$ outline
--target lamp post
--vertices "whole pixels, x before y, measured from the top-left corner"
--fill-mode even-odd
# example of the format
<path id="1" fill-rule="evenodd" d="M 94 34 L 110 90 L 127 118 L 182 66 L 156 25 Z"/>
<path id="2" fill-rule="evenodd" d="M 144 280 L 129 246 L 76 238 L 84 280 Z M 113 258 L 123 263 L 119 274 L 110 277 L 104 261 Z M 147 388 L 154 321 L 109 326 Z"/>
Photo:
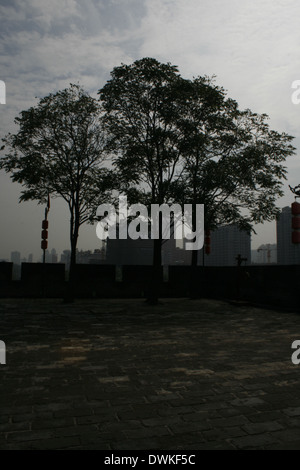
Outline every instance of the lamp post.
<path id="1" fill-rule="evenodd" d="M 42 222 L 42 230 L 41 239 L 42 237 L 41 247 L 43 251 L 43 264 L 45 264 L 46 260 L 46 250 L 48 246 L 48 225 L 49 225 L 47 217 L 48 217 L 48 213 L 50 209 L 50 196 L 48 192 L 48 198 L 47 205 L 45 209 L 45 216 L 43 221 Z"/>
<path id="2" fill-rule="evenodd" d="M 246 263 L 248 259 L 246 257 L 242 257 L 241 254 L 238 254 L 236 258 L 235 258 L 237 262 L 237 281 L 236 279 L 237 285 L 237 298 L 240 299 L 240 293 L 241 275 L 241 267 L 243 262 L 245 262 Z"/>
<path id="3" fill-rule="evenodd" d="M 292 188 L 289 184 L 289 187 L 291 191 L 295 196 L 295 200 L 292 204 L 291 206 L 292 220 L 292 243 L 298 245 L 300 244 L 300 203 L 297 202 L 297 198 L 300 198 L 300 185 L 298 185 L 294 188 Z"/>

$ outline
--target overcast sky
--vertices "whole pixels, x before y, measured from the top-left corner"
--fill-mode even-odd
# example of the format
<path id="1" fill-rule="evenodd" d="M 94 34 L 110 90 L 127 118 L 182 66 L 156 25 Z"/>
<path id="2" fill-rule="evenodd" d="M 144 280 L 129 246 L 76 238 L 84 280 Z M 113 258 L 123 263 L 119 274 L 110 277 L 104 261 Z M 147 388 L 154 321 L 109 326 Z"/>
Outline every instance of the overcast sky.
<path id="1" fill-rule="evenodd" d="M 300 106 L 292 103 L 292 82 L 300 79 L 300 30 L 300 0 L 0 0 L 0 79 L 6 83 L 6 104 L 0 104 L 0 137 L 15 129 L 13 121 L 19 112 L 37 103 L 37 99 L 77 82 L 94 96 L 109 78 L 111 70 L 122 63 L 130 63 L 143 57 L 150 57 L 177 65 L 182 76 L 186 78 L 201 75 L 216 75 L 216 82 L 227 90 L 228 96 L 238 101 L 241 109 L 248 108 L 255 112 L 269 114 L 271 128 L 295 136 L 296 155 L 287 161 L 288 177 L 285 197 L 278 201 L 279 208 L 290 204 L 293 199 L 287 184 L 295 185 L 300 183 Z M 41 256 L 40 237 L 44 208 L 33 202 L 18 204 L 21 187 L 2 172 L 0 178 L 0 258 L 10 259 L 10 251 L 19 250 L 24 257 L 33 252 L 35 261 Z M 59 252 L 69 248 L 69 216 L 63 202 L 54 200 L 49 215 L 49 249 L 55 248 Z M 100 244 L 93 226 L 82 227 L 78 245 L 79 249 L 96 249 Z M 257 236 L 253 237 L 253 248 L 262 243 L 276 242 L 275 223 L 257 227 Z"/>

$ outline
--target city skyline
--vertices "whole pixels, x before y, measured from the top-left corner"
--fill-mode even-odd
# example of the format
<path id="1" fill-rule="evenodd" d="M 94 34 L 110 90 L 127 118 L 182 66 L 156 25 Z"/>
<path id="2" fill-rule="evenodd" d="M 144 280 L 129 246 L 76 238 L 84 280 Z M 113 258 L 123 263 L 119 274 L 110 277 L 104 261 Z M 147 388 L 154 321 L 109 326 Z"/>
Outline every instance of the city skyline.
<path id="1" fill-rule="evenodd" d="M 256 252 L 261 246 L 268 245 L 276 245 L 277 241 L 277 221 L 274 221 L 274 225 L 273 229 L 274 233 L 274 237 L 270 240 L 268 240 L 261 242 L 255 238 L 253 241 L 253 234 L 250 234 L 250 246 L 251 251 Z M 22 256 L 20 257 L 25 258 L 31 254 L 34 258 L 34 262 L 38 262 L 42 260 L 43 252 L 40 246 L 40 238 L 39 243 L 37 250 L 33 253 L 28 250 L 20 252 Z M 82 252 L 98 250 L 102 248 L 101 242 L 98 238 L 96 241 L 97 246 L 85 246 L 83 249 L 78 243 L 78 251 L 84 251 Z M 70 247 L 66 245 L 62 249 L 58 249 L 51 244 L 51 238 L 50 238 L 48 246 L 48 252 L 55 249 L 58 254 L 62 254 L 65 251 L 70 251 Z M 7 253 L 6 252 L 6 256 L 0 256 L 0 261 L 10 261 L 12 251 L 19 251 L 17 248 Z M 95 230 L 96 226 L 88 226 Z M 51 231 L 49 236 L 51 237 Z"/>
<path id="2" fill-rule="evenodd" d="M 262 245 L 256 250 L 251 250 L 251 234 L 241 230 L 233 224 L 221 226 L 219 229 L 211 232 L 210 254 L 205 253 L 203 261 L 203 251 L 199 249 L 198 256 L 198 265 L 201 266 L 204 260 L 204 265 L 211 266 L 216 266 L 220 265 L 225 266 L 235 265 L 237 255 L 240 254 L 245 261 L 244 265 L 255 264 L 263 264 L 274 263 L 274 256 L 272 251 L 277 249 L 277 244 L 272 244 Z M 108 238 L 102 245 L 102 249 L 81 250 L 77 249 L 77 264 L 95 264 L 100 263 L 120 265 L 127 264 L 148 265 L 152 265 L 153 249 L 152 240 L 139 239 L 137 240 L 126 239 L 124 240 Z M 167 265 L 182 264 L 187 265 L 191 265 L 191 252 L 185 249 L 186 240 L 184 238 L 180 243 L 172 237 L 168 240 L 166 240 L 162 247 L 162 264 Z M 66 249 L 61 253 L 57 253 L 56 248 L 46 249 L 45 256 L 45 263 L 63 263 L 68 265 L 70 261 L 71 250 Z M 28 259 L 22 255 L 19 251 L 15 251 L 10 254 L 10 261 L 19 265 L 23 262 L 28 263 L 34 262 L 39 263 L 43 262 L 43 254 L 33 260 L 33 255 L 29 254 Z M 290 227 L 285 227 L 285 231 L 290 234 Z M 0 258 L 0 262 L 9 260 Z"/>
<path id="3" fill-rule="evenodd" d="M 292 220 L 291 207 L 287 206 L 283 208 L 276 224 L 276 243 L 265 243 L 255 249 L 251 249 L 251 236 L 245 232 L 240 235 L 238 228 L 230 225 L 221 227 L 215 232 L 211 233 L 212 252 L 205 256 L 205 265 L 212 266 L 235 264 L 237 252 L 244 258 L 247 264 L 300 264 L 300 246 L 292 244 Z M 130 241 L 126 240 L 113 240 L 110 248 L 104 242 L 101 249 L 77 250 L 77 263 L 85 264 L 103 262 L 110 264 L 118 264 L 118 250 L 128 250 L 133 243 L 135 257 L 141 251 L 145 255 L 135 264 L 151 264 L 152 257 L 151 250 L 151 240 Z M 175 240 L 171 239 L 163 248 L 163 264 L 172 264 L 180 259 L 183 264 L 189 265 L 191 261 L 190 252 L 182 253 L 177 252 L 177 259 L 174 249 L 184 252 L 183 246 L 176 245 Z M 46 250 L 46 263 L 65 263 L 67 266 L 70 260 L 71 250 L 66 249 L 61 253 L 57 253 L 55 248 Z M 44 260 L 42 254 L 34 261 L 32 252 L 26 259 L 19 251 L 13 251 L 7 259 L 0 258 L 0 262 L 12 262 L 19 265 L 23 262 L 36 262 L 40 263 Z M 129 257 L 123 254 L 120 259 L 122 264 L 128 264 Z M 198 255 L 198 265 L 201 265 L 202 255 L 201 249 Z"/>

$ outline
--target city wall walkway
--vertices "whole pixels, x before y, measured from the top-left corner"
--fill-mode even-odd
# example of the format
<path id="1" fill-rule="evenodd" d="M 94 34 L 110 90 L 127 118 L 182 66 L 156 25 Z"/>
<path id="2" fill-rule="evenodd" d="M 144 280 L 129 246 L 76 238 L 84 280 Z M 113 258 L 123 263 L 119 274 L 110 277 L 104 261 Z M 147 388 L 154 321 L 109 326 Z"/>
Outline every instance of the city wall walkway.
<path id="1" fill-rule="evenodd" d="M 293 341 L 300 339 L 300 314 L 274 311 L 210 300 L 162 299 L 160 306 L 152 307 L 139 300 L 79 300 L 72 304 L 64 304 L 59 300 L 0 299 L 0 339 L 6 344 L 6 365 L 0 365 L 0 450 L 54 450 L 58 449 L 91 450 L 171 450 L 246 449 L 300 449 L 300 365 L 294 365 L 291 360 Z"/>

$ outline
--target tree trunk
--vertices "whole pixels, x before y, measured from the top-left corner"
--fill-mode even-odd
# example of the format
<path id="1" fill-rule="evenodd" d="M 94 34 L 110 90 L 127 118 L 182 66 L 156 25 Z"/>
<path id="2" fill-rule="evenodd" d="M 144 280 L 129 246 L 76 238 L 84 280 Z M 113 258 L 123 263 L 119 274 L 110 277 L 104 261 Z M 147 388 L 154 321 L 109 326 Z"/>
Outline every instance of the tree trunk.
<path id="1" fill-rule="evenodd" d="M 190 296 L 192 299 L 197 298 L 198 294 L 197 276 L 198 254 L 198 250 L 193 250 L 192 253 L 191 263 L 190 276 Z M 192 231 L 195 232 L 196 228 L 196 203 L 194 202 L 192 206 Z"/>
<path id="2" fill-rule="evenodd" d="M 71 214 L 70 231 L 71 253 L 69 271 L 69 280 L 68 282 L 64 300 L 66 302 L 73 302 L 75 296 L 74 273 L 76 262 L 76 254 L 77 244 L 79 232 L 79 218 Z"/>
<path id="3" fill-rule="evenodd" d="M 147 297 L 147 302 L 152 305 L 158 304 L 159 292 L 161 281 L 162 281 L 161 277 L 162 269 L 161 271 L 162 261 L 162 215 L 160 212 L 159 217 L 159 238 L 153 240 L 153 261 L 151 279 L 149 287 L 149 291 Z"/>
<path id="4" fill-rule="evenodd" d="M 69 279 L 73 279 L 74 275 L 74 271 L 76 263 L 76 252 L 78 236 L 78 228 L 75 233 L 75 230 L 74 232 L 71 239 L 71 255 L 70 260 L 69 275 Z"/>
<path id="5" fill-rule="evenodd" d="M 196 267 L 198 264 L 198 250 L 193 250 L 192 252 L 192 256 L 191 263 L 192 267 Z"/>

